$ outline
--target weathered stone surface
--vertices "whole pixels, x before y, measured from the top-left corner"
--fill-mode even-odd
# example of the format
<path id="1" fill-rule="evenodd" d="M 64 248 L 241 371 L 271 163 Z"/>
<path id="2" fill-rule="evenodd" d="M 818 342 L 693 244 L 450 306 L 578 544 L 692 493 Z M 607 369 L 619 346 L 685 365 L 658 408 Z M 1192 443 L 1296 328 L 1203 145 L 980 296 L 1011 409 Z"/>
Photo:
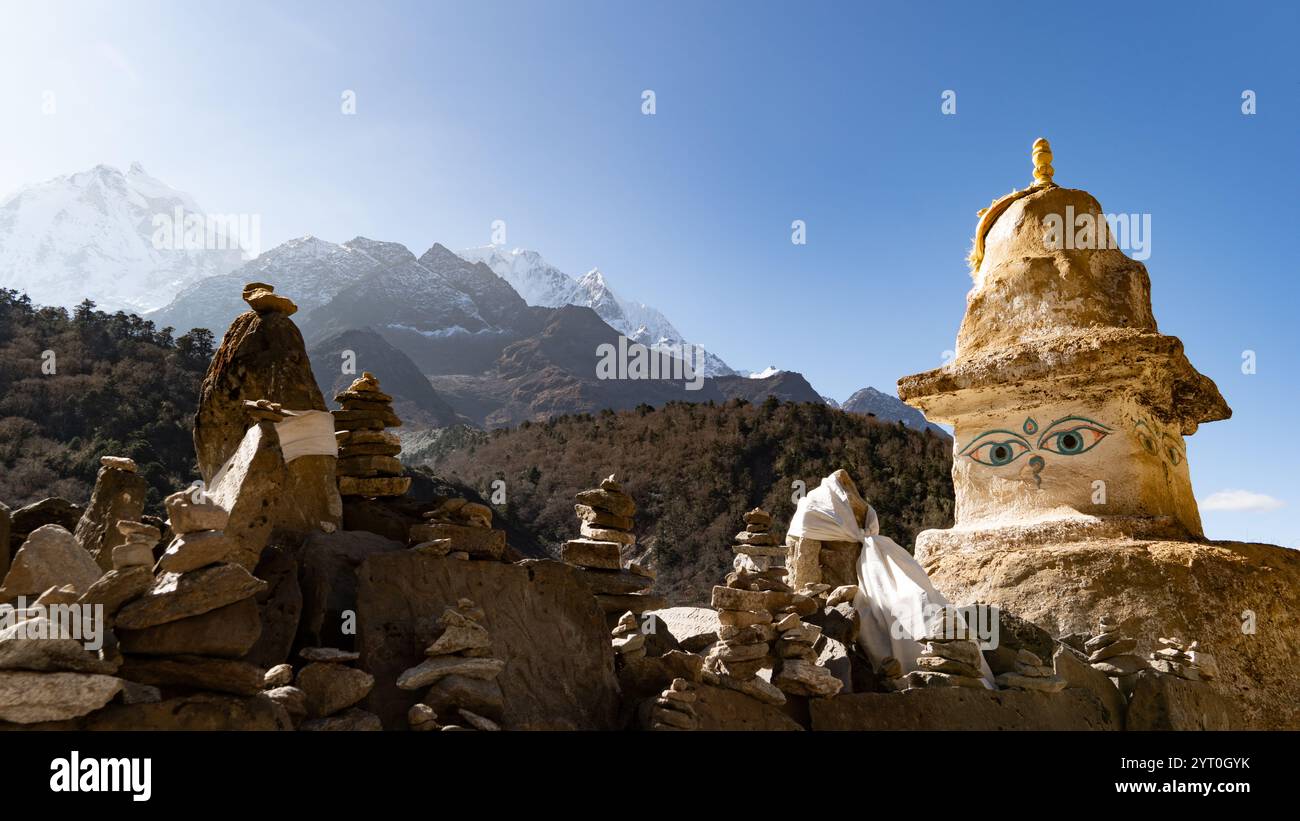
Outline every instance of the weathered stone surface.
<path id="1" fill-rule="evenodd" d="M 290 493 L 288 475 L 274 426 L 271 422 L 262 422 L 248 428 L 246 435 L 237 445 L 225 470 L 209 478 L 208 498 L 230 513 L 223 532 L 233 544 L 229 560 L 251 570 L 256 565 L 273 529 L 281 523 L 277 511 L 282 499 Z"/>
<path id="2" fill-rule="evenodd" d="M 338 648 L 328 647 L 306 647 L 301 649 L 298 655 L 301 659 L 311 662 L 344 663 L 352 663 L 358 661 L 360 657 L 359 652 L 342 650 Z"/>
<path id="3" fill-rule="evenodd" d="M 295 685 L 306 694 L 307 714 L 312 718 L 320 718 L 334 714 L 361 701 L 373 689 L 375 678 L 363 670 L 352 668 L 341 664 L 325 662 L 313 662 L 298 672 Z"/>
<path id="4" fill-rule="evenodd" d="M 302 614 L 299 621 L 298 640 L 303 646 L 351 646 L 355 638 L 342 632 L 344 611 L 358 612 L 358 569 L 369 556 L 390 552 L 405 552 L 405 543 L 364 531 L 339 531 L 331 534 L 311 533 L 296 551 L 302 600 Z"/>
<path id="5" fill-rule="evenodd" d="M 499 559 L 504 551 L 506 544 L 506 531 L 444 523 L 430 523 L 413 526 L 410 531 L 410 539 L 416 543 L 447 539 L 451 541 L 453 551 L 464 551 L 473 556 L 495 559 Z"/>
<path id="6" fill-rule="evenodd" d="M 84 592 L 77 601 L 84 605 L 102 605 L 107 626 L 113 626 L 115 615 L 122 606 L 144 594 L 153 584 L 154 576 L 148 567 L 137 566 L 119 570 L 110 570 L 103 575 Z"/>
<path id="7" fill-rule="evenodd" d="M 165 573 L 157 576 L 153 585 L 143 596 L 124 606 L 118 613 L 116 619 L 117 626 L 124 630 L 138 630 L 208 612 L 255 595 L 265 589 L 266 583 L 254 577 L 246 570 L 236 564 L 221 564 L 183 574 Z"/>
<path id="8" fill-rule="evenodd" d="M 397 688 L 397 676 L 424 660 L 424 650 L 436 636 L 435 620 L 461 598 L 470 598 L 484 609 L 483 624 L 493 639 L 493 655 L 506 663 L 498 680 L 505 696 L 504 726 L 508 729 L 613 729 L 619 708 L 610 637 L 603 616 L 587 587 L 578 580 L 574 568 L 555 561 L 529 561 L 513 564 L 490 562 L 465 562 L 402 551 L 371 556 L 360 570 L 358 646 L 362 653 L 361 666 L 375 675 L 377 684 L 365 704 L 391 728 L 404 728 L 406 712 L 420 695 Z"/>
<path id="9" fill-rule="evenodd" d="M 696 689 L 697 699 L 694 706 L 700 730 L 713 730 L 730 731 L 741 730 L 796 731 L 805 729 L 779 707 L 766 703 L 733 689 L 705 684 L 699 684 Z"/>
<path id="10" fill-rule="evenodd" d="M 305 692 L 298 687 L 284 685 L 265 690 L 262 695 L 284 708 L 292 720 L 300 720 L 307 716 L 307 697 Z"/>
<path id="11" fill-rule="evenodd" d="M 505 667 L 505 662 L 497 658 L 485 657 L 474 658 L 457 656 L 430 657 L 401 673 L 397 679 L 397 686 L 404 690 L 416 690 L 424 688 L 446 676 L 452 675 L 485 680 L 495 680 Z"/>
<path id="12" fill-rule="evenodd" d="M 1290 627 L 1300 622 L 1300 551 L 1260 544 L 1109 540 L 1101 542 L 1052 543 L 1036 546 L 1011 546 L 960 554 L 945 553 L 923 563 L 938 589 L 954 601 L 984 601 L 1019 614 L 1058 635 L 1094 631 L 1101 616 L 1112 615 L 1120 631 L 1137 637 L 1141 656 L 1157 649 L 1158 636 L 1195 636 L 1216 655 L 1220 675 L 1209 686 L 1228 700 L 1240 703 L 1246 728 L 1300 728 L 1300 691 L 1295 672 L 1295 659 L 1300 657 L 1300 633 Z M 1239 614 L 1248 610 L 1255 614 L 1258 636 L 1243 634 L 1238 618 L 1222 618 L 1224 613 Z M 1258 635 L 1268 635 L 1269 642 L 1259 642 Z"/>
<path id="13" fill-rule="evenodd" d="M 1106 674 L 1093 668 L 1074 651 L 1064 645 L 1058 645 L 1053 661 L 1056 675 L 1065 680 L 1067 689 L 1074 688 L 1085 689 L 1093 693 L 1103 706 L 1111 729 L 1124 729 L 1125 700 L 1119 690 Z"/>
<path id="14" fill-rule="evenodd" d="M 298 628 L 303 608 L 303 598 L 298 578 L 298 564 L 286 549 L 272 543 L 264 549 L 253 575 L 267 583 L 267 588 L 255 596 L 261 625 L 260 634 L 256 642 L 243 658 L 248 662 L 268 668 L 283 663 L 288 659 Z"/>
<path id="15" fill-rule="evenodd" d="M 277 688 L 291 685 L 294 675 L 293 667 L 287 663 L 282 663 L 274 666 L 267 670 L 264 676 L 264 687 L 269 688 Z"/>
<path id="16" fill-rule="evenodd" d="M 168 496 L 163 502 L 169 518 L 169 526 L 175 535 L 212 530 L 224 530 L 229 520 L 229 513 L 217 504 L 202 498 L 193 490 L 182 490 Z"/>
<path id="17" fill-rule="evenodd" d="M 75 536 L 77 541 L 91 556 L 103 571 L 112 569 L 112 549 L 127 540 L 119 531 L 116 524 L 122 520 L 138 521 L 143 513 L 148 484 L 144 478 L 132 471 L 103 466 L 99 471 L 89 504 L 76 527 Z"/>
<path id="18" fill-rule="evenodd" d="M 622 517 L 631 517 L 635 514 L 636 506 L 633 500 L 625 494 L 620 492 L 613 492 L 602 489 L 583 490 L 575 496 L 577 503 Z"/>
<path id="19" fill-rule="evenodd" d="M 401 496 L 408 491 L 412 483 L 412 478 L 408 476 L 392 477 L 364 477 L 340 476 L 338 480 L 339 493 L 344 496 L 375 497 L 384 497 Z"/>
<path id="20" fill-rule="evenodd" d="M 262 690 L 266 670 L 241 661 L 188 655 L 178 655 L 167 657 L 125 656 L 118 675 L 131 681 L 163 687 L 179 686 L 242 695 L 254 695 Z"/>
<path id="21" fill-rule="evenodd" d="M 85 648 L 90 636 L 76 637 L 69 625 L 61 624 L 57 626 L 47 617 L 39 616 L 0 629 L 0 670 L 62 671 L 87 673 L 112 674 L 119 668 L 118 657 L 106 657 Z"/>
<path id="22" fill-rule="evenodd" d="M 499 681 L 495 680 L 476 679 L 458 675 L 450 675 L 442 678 L 432 685 L 423 697 L 422 702 L 430 707 L 440 716 L 449 715 L 454 708 L 463 707 L 497 722 L 502 721 L 504 714 L 504 695 Z"/>
<path id="23" fill-rule="evenodd" d="M 284 313 L 259 313 L 249 311 L 237 317 L 227 331 L 211 363 L 202 385 L 194 429 L 194 444 L 201 474 L 211 488 L 216 471 L 240 448 L 248 425 L 244 401 L 266 399 L 293 411 L 328 410 L 311 369 L 302 336 L 294 323 Z M 342 507 L 335 475 L 335 457 L 313 454 L 295 459 L 284 468 L 283 494 L 273 499 L 274 508 L 266 512 L 276 528 L 291 532 L 306 532 L 320 528 L 323 523 L 336 528 L 341 523 Z M 214 499 L 231 513 L 232 520 L 240 518 L 237 509 L 214 495 Z M 256 564 L 256 555 L 240 562 L 250 569 Z"/>
<path id="24" fill-rule="evenodd" d="M 233 542 L 220 531 L 200 531 L 179 536 L 170 543 L 158 561 L 155 568 L 156 572 L 173 572 L 182 573 L 201 568 L 225 560 L 233 550 Z"/>
<path id="25" fill-rule="evenodd" d="M 657 594 L 647 592 L 635 594 L 598 594 L 594 597 L 604 613 L 620 613 L 629 611 L 638 614 L 651 610 L 663 608 L 668 603 L 664 597 Z"/>
<path id="26" fill-rule="evenodd" d="M 717 612 L 709 608 L 697 607 L 671 607 L 646 612 L 646 614 L 660 619 L 684 651 L 692 653 L 702 651 L 718 639 L 720 626 Z"/>
<path id="27" fill-rule="evenodd" d="M 59 525 L 44 525 L 33 531 L 16 554 L 0 588 L 0 602 L 25 595 L 33 599 L 49 588 L 70 584 L 79 592 L 84 592 L 99 579 L 102 571 L 91 556 L 79 545 L 73 535 Z"/>
<path id="28" fill-rule="evenodd" d="M 143 655 L 168 655 L 189 654 L 227 658 L 237 658 L 247 654 L 261 635 L 261 624 L 256 601 L 250 597 L 204 613 L 137 630 L 118 628 L 116 632 L 122 653 Z"/>
<path id="29" fill-rule="evenodd" d="M 791 594 L 774 591 L 754 591 L 718 586 L 714 586 L 712 590 L 711 603 L 714 608 L 720 610 L 763 611 L 778 611 L 792 603 L 793 599 Z"/>
<path id="30" fill-rule="evenodd" d="M 583 568 L 579 572 L 580 576 L 588 585 L 594 594 L 620 595 L 639 592 L 649 589 L 653 584 L 653 580 L 645 576 L 627 571 L 601 570 Z"/>
<path id="31" fill-rule="evenodd" d="M 348 732 L 363 731 L 380 731 L 384 729 L 379 717 L 365 710 L 357 708 L 352 708 L 338 715 L 304 721 L 298 728 L 303 731 L 344 731 Z"/>
<path id="32" fill-rule="evenodd" d="M 1124 727 L 1129 730 L 1223 730 L 1242 729 L 1241 713 L 1232 702 L 1215 691 L 1209 683 L 1188 681 L 1174 676 L 1160 675 L 1152 671 L 1138 672 L 1129 700 Z"/>
<path id="33" fill-rule="evenodd" d="M 579 520 L 599 528 L 611 528 L 624 531 L 631 531 L 634 525 L 634 520 L 630 517 L 620 516 L 593 508 L 588 505 L 580 504 L 575 504 L 575 513 Z"/>
<path id="34" fill-rule="evenodd" d="M 11 515 L 10 536 L 8 546 L 11 558 L 32 531 L 47 524 L 58 524 L 70 533 L 74 532 L 83 512 L 81 507 L 61 498 L 51 497 L 33 503 L 13 511 Z"/>
<path id="35" fill-rule="evenodd" d="M 210 693 L 194 693 L 151 703 L 124 705 L 114 704 L 87 717 L 80 725 L 82 729 L 94 731 L 286 731 L 293 729 L 290 717 L 284 707 L 264 695 L 240 697 Z"/>
<path id="36" fill-rule="evenodd" d="M 1011 690 L 994 691 L 963 687 L 914 688 L 894 693 L 853 693 L 826 699 L 814 699 L 809 702 L 813 730 L 1104 730 L 1113 726 L 1103 706 L 1091 692 L 1081 689 L 1069 689 L 1056 694 Z"/>
<path id="37" fill-rule="evenodd" d="M 563 561 L 588 568 L 616 570 L 621 569 L 620 544 L 616 542 L 600 541 L 585 539 L 573 539 L 564 543 L 561 552 Z"/>
<path id="38" fill-rule="evenodd" d="M 61 721 L 82 716 L 107 704 L 122 689 L 122 682 L 113 676 L 67 672 L 46 673 L 22 671 L 2 671 L 0 675 L 0 720 L 24 724 L 51 721 Z"/>

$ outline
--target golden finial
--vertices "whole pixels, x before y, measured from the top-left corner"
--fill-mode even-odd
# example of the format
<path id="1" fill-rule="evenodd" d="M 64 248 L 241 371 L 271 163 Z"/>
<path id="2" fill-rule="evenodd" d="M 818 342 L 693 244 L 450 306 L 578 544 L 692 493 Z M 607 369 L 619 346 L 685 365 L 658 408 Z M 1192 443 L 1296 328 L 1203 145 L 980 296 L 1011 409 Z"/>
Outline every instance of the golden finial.
<path id="1" fill-rule="evenodd" d="M 1032 158 L 1034 165 L 1033 179 L 1035 187 L 1044 187 L 1053 185 L 1052 178 L 1055 170 L 1051 164 L 1053 157 L 1049 141 L 1044 138 L 1038 138 L 1032 145 Z"/>

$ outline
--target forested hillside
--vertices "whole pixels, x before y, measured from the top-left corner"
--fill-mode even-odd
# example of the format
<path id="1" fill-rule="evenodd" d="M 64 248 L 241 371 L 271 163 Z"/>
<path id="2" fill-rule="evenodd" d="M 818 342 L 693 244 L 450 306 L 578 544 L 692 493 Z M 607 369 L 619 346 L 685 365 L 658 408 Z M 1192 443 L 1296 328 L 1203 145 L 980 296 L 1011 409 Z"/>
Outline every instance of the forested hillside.
<path id="1" fill-rule="evenodd" d="M 659 574 L 657 589 L 679 603 L 703 603 L 711 585 L 720 581 L 732 559 L 731 542 L 745 511 L 759 505 L 771 512 L 782 536 L 794 509 L 793 482 L 801 479 L 809 490 L 834 469 L 846 467 L 879 514 L 883 532 L 909 548 L 919 529 L 951 526 L 953 506 L 950 439 L 811 403 L 748 402 L 732 400 L 723 405 L 672 403 L 664 407 L 558 417 L 544 423 L 526 423 L 514 429 L 492 431 L 484 441 L 474 442 L 441 457 L 432 467 L 437 474 L 474 486 L 487 495 L 494 478 L 506 480 L 507 518 L 528 523 L 546 548 L 554 551 L 561 542 L 578 534 L 572 506 L 574 493 L 615 472 L 640 505 L 636 520 L 638 549 Z"/>
<path id="2" fill-rule="evenodd" d="M 190 483 L 197 476 L 190 430 L 200 383 L 213 353 L 213 336 L 202 328 L 174 339 L 170 328 L 161 329 L 133 314 L 99 312 L 86 300 L 70 314 L 65 309 L 33 306 L 27 296 L 0 288 L 0 501 L 14 507 L 54 495 L 84 504 L 94 483 L 101 455 L 131 456 L 150 485 L 149 506 L 154 509 L 166 494 Z"/>

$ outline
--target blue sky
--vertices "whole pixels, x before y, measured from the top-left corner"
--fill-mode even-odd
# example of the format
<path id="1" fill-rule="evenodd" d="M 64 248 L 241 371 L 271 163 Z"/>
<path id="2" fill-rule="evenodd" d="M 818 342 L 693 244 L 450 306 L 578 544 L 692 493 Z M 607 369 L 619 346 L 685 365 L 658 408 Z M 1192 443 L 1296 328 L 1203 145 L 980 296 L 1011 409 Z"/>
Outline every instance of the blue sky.
<path id="1" fill-rule="evenodd" d="M 1196 495 L 1237 488 L 1281 501 L 1275 510 L 1203 511 L 1209 536 L 1300 545 L 1300 487 L 1291 403 L 1300 377 L 1296 356 L 1296 195 L 1300 81 L 1295 42 L 1300 16 L 1295 6 L 1185 3 L 1145 10 L 1132 3 L 1094 3 L 1072 10 L 1038 4 L 896 3 L 166 3 L 0 4 L 0 191 L 106 162 L 124 168 L 134 159 L 214 212 L 261 214 L 263 247 L 309 233 L 339 242 L 360 235 L 403 242 L 418 254 L 436 240 L 452 248 L 486 244 L 493 219 L 506 220 L 508 245 L 534 248 L 575 276 L 598 265 L 622 294 L 657 305 L 684 332 L 738 366 L 799 369 L 821 393 L 840 399 L 865 384 L 892 390 L 898 376 L 934 367 L 954 340 L 970 282 L 964 259 L 980 207 L 1030 179 L 1029 146 L 1040 135 L 1053 141 L 1057 183 L 1090 190 L 1109 212 L 1150 213 L 1153 302 L 1162 330 L 1182 337 L 1192 362 L 1217 382 L 1236 414 L 1188 439 Z M 44 90 L 57 92 L 58 116 L 39 115 Z M 807 221 L 807 245 L 790 244 L 793 219 Z M 1258 114 L 1240 113 L 1244 89 L 1257 92 Z M 340 95 L 355 90 L 357 115 L 340 114 Z M 957 114 L 941 114 L 941 93 L 957 93 Z M 1240 373 L 1246 348 L 1258 355 L 1257 374 Z M 656 93 L 656 114 L 640 113 L 645 88 Z"/>

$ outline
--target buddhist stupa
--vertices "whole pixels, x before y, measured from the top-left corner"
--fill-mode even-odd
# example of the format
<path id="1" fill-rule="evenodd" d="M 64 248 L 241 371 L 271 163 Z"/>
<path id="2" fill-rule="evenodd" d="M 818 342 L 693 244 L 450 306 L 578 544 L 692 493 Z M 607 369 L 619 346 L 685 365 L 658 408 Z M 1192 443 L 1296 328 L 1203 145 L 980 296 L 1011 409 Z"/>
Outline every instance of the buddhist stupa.
<path id="1" fill-rule="evenodd" d="M 1203 536 L 1190 481 L 1183 437 L 1194 433 L 1200 423 L 1229 418 L 1231 412 L 1213 382 L 1192 368 L 1177 337 L 1160 334 L 1152 311 L 1147 268 L 1116 248 L 1099 202 L 1086 191 L 1056 185 L 1049 142 L 1041 138 L 1033 144 L 1033 185 L 998 199 L 981 213 L 970 258 L 974 282 L 952 360 L 941 368 L 901 379 L 898 395 L 933 421 L 955 426 L 956 530 L 918 540 L 919 552 L 963 548 L 1003 526 L 1043 528 L 1054 533 L 1146 535 L 1185 538 Z"/>
<path id="2" fill-rule="evenodd" d="M 954 426 L 955 527 L 919 533 L 914 552 L 937 588 L 955 604 L 992 604 L 1058 635 L 1096 633 L 1103 618 L 1138 640 L 1139 655 L 1159 650 L 1159 637 L 1192 637 L 1219 659 L 1220 676 L 1208 683 L 1220 706 L 1191 701 L 1168 707 L 1192 727 L 1225 704 L 1240 711 L 1240 727 L 1300 729 L 1300 630 L 1300 551 L 1270 545 L 1205 540 L 1191 484 L 1184 440 L 1204 422 L 1227 419 L 1231 412 L 1215 385 L 1188 362 L 1179 339 L 1161 334 L 1153 317 L 1147 268 L 1115 247 L 1099 202 L 1087 192 L 1056 185 L 1050 145 L 1043 139 L 1033 143 L 1033 183 L 1004 197 L 981 212 L 970 259 L 973 281 L 952 361 L 940 368 L 899 380 L 899 396 L 932 420 Z M 1170 699 L 1193 698 L 1191 692 L 1159 681 Z"/>

